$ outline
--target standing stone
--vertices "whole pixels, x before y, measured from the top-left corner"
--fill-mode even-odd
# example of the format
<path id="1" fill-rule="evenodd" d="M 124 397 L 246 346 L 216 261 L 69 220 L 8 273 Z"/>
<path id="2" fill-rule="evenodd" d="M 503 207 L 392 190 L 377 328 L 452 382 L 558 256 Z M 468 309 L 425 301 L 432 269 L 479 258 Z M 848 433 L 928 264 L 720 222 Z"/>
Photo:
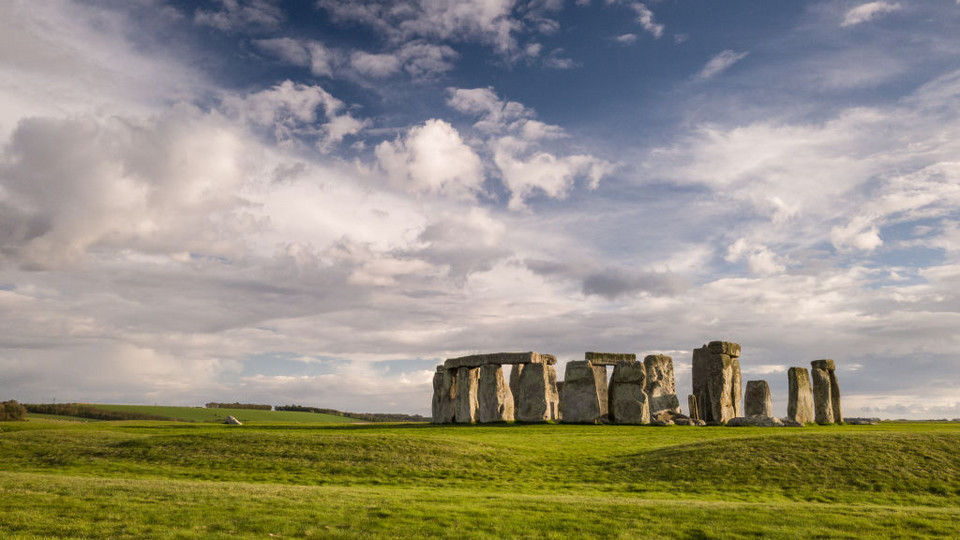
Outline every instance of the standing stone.
<path id="1" fill-rule="evenodd" d="M 815 421 L 819 424 L 830 424 L 834 422 L 833 407 L 831 399 L 830 382 L 830 377 L 827 370 L 814 368 L 812 369 L 813 391 L 815 410 Z"/>
<path id="2" fill-rule="evenodd" d="M 824 405 L 829 407 L 832 420 L 825 423 L 831 423 L 833 422 L 842 423 L 843 421 L 840 392 L 838 382 L 836 375 L 835 364 L 832 359 L 822 359 L 811 362 L 813 372 L 820 370 L 824 372 L 821 378 L 825 377 L 827 381 L 826 390 L 823 391 L 824 395 L 829 395 L 829 402 Z M 817 389 L 817 375 L 814 373 L 814 390 L 815 406 L 817 409 L 817 423 L 822 423 L 820 417 L 820 409 L 821 405 L 819 401 L 820 397 Z M 828 416 L 824 414 L 824 419 Z"/>
<path id="3" fill-rule="evenodd" d="M 788 371 L 788 419 L 801 424 L 813 423 L 815 420 L 813 398 L 810 377 L 806 368 L 800 367 L 791 367 Z"/>
<path id="4" fill-rule="evenodd" d="M 602 414 L 598 390 L 597 377 L 598 373 L 588 361 L 569 361 L 566 365 L 563 389 L 560 395 L 560 407 L 563 412 L 563 423 L 596 423 Z"/>
<path id="5" fill-rule="evenodd" d="M 693 351 L 693 392 L 697 399 L 698 412 L 702 420 L 714 424 L 723 424 L 732 418 L 740 416 L 741 410 L 741 380 L 739 359 L 740 345 L 731 342 L 715 341 Z"/>
<path id="6" fill-rule="evenodd" d="M 771 395 L 768 383 L 764 380 L 753 380 L 747 382 L 744 403 L 744 413 L 746 417 L 756 416 L 771 417 L 773 416 Z"/>
<path id="7" fill-rule="evenodd" d="M 538 422 L 559 420 L 559 399 L 556 387 L 556 372 L 554 366 L 543 363 L 532 363 L 524 366 L 519 376 L 518 389 L 518 406 L 515 412 L 516 420 L 522 422 Z"/>
<path id="8" fill-rule="evenodd" d="M 665 355 L 649 355 L 644 358 L 646 380 L 644 389 L 649 401 L 649 408 L 651 416 L 655 415 L 663 411 L 668 411 L 673 414 L 681 414 L 679 400 L 676 394 L 674 373 L 672 357 Z"/>
<path id="9" fill-rule="evenodd" d="M 481 423 L 514 421 L 514 401 L 512 393 L 504 377 L 502 367 L 494 364 L 488 364 L 480 368 L 478 387 L 478 408 L 477 421 Z"/>
<path id="10" fill-rule="evenodd" d="M 600 410 L 600 416 L 604 417 L 609 415 L 609 395 L 608 390 L 607 367 L 604 365 L 593 365 L 591 362 L 591 366 L 594 373 L 594 377 Z"/>
<path id="11" fill-rule="evenodd" d="M 472 368 L 462 367 L 456 370 L 456 406 L 455 421 L 458 423 L 475 423 L 479 405 L 478 396 L 479 368 Z"/>
<path id="12" fill-rule="evenodd" d="M 695 395 L 691 394 L 688 397 L 689 417 L 693 420 L 700 420 L 700 416 L 698 410 L 697 400 Z"/>
<path id="13" fill-rule="evenodd" d="M 619 424 L 650 424 L 650 410 L 647 396 L 644 390 L 646 377 L 644 365 L 638 362 L 620 362 L 615 365 L 610 383 L 609 398 L 609 412 L 612 422 Z"/>
<path id="14" fill-rule="evenodd" d="M 519 408 L 519 392 L 520 376 L 524 366 L 524 364 L 514 364 L 511 369 L 509 381 L 509 385 L 514 401 L 514 408 L 515 416 Z"/>
<path id="15" fill-rule="evenodd" d="M 432 423 L 451 423 L 455 420 L 456 404 L 456 381 L 455 370 L 448 370 L 439 366 L 434 376 L 433 383 L 434 392 L 432 406 Z"/>

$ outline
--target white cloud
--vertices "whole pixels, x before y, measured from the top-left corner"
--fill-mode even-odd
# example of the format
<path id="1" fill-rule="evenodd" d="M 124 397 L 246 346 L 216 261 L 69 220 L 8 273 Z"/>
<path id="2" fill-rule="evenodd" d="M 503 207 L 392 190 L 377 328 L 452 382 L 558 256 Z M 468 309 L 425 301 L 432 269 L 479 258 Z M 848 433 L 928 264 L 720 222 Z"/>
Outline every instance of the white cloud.
<path id="1" fill-rule="evenodd" d="M 376 78 L 383 78 L 388 77 L 400 71 L 400 61 L 395 55 L 389 54 L 372 54 L 360 51 L 353 52 L 350 58 L 351 66 L 358 72 L 363 75 Z"/>
<path id="2" fill-rule="evenodd" d="M 482 190 L 483 168 L 480 158 L 462 139 L 456 129 L 443 120 L 431 119 L 422 125 L 410 129 L 404 138 L 379 144 L 375 151 L 379 166 L 394 185 L 412 193 L 424 193 L 440 194 L 455 198 L 472 198 Z"/>
<path id="3" fill-rule="evenodd" d="M 658 39 L 662 36 L 664 29 L 664 25 L 657 23 L 653 13 L 645 4 L 638 2 L 632 2 L 629 7 L 637 13 L 637 21 L 643 29 Z"/>
<path id="4" fill-rule="evenodd" d="M 628 45 L 636 42 L 637 38 L 636 34 L 630 33 L 619 35 L 613 38 L 613 40 L 620 44 L 624 45 Z"/>
<path id="5" fill-rule="evenodd" d="M 278 27 L 284 19 L 283 11 L 271 0 L 216 0 L 221 6 L 219 11 L 209 11 L 198 8 L 194 15 L 194 23 L 201 25 L 210 26 L 223 31 L 237 31 L 250 27 L 256 27 L 269 29 Z"/>
<path id="6" fill-rule="evenodd" d="M 706 80 L 711 78 L 726 70 L 747 56 L 749 52 L 738 52 L 728 49 L 717 54 L 709 60 L 698 74 L 699 80 Z"/>
<path id="7" fill-rule="evenodd" d="M 588 181 L 587 188 L 596 189 L 602 177 L 612 171 L 612 165 L 588 155 L 575 155 L 560 157 L 541 151 L 531 150 L 530 144 L 511 136 L 499 138 L 493 145 L 494 159 L 504 183 L 511 193 L 509 208 L 516 210 L 525 208 L 525 199 L 539 191 L 551 198 L 564 199 L 572 187 L 576 178 L 585 177 Z"/>
<path id="8" fill-rule="evenodd" d="M 761 245 L 754 245 L 744 238 L 740 238 L 729 246 L 725 260 L 732 263 L 745 259 L 747 260 L 749 269 L 755 274 L 764 276 L 768 276 L 782 273 L 787 269 L 781 258 L 776 256 L 767 246 Z"/>
<path id="9" fill-rule="evenodd" d="M 891 3 L 883 1 L 875 1 L 862 4 L 847 11 L 841 23 L 841 27 L 847 27 L 857 25 L 874 19 L 884 14 L 894 12 L 902 9 L 899 3 Z"/>

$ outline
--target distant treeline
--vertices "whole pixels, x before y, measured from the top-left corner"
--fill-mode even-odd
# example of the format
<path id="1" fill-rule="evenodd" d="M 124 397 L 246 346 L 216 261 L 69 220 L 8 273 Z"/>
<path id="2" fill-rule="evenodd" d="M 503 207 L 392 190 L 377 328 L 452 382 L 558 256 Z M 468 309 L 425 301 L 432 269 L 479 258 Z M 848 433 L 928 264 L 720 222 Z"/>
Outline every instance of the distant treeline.
<path id="1" fill-rule="evenodd" d="M 62 403 L 58 404 L 23 404 L 27 411 L 31 413 L 56 415 L 77 417 L 100 420 L 176 420 L 175 418 L 136 412 L 114 411 L 99 409 L 92 405 L 76 403 Z"/>
<path id="2" fill-rule="evenodd" d="M 211 402 L 204 405 L 207 408 L 242 409 L 264 410 L 268 411 L 272 409 L 272 405 L 238 403 L 240 402 L 230 403 Z"/>
<path id="3" fill-rule="evenodd" d="M 309 407 L 298 405 L 285 405 L 274 407 L 278 411 L 288 411 L 309 412 L 341 416 L 372 422 L 419 422 L 428 421 L 429 418 L 419 415 L 414 415 L 398 413 L 362 413 L 348 412 L 331 409 L 313 407 Z"/>
<path id="4" fill-rule="evenodd" d="M 11 400 L 0 403 L 0 421 L 16 421 L 23 420 L 27 412 L 24 406 L 20 404 L 15 400 Z"/>

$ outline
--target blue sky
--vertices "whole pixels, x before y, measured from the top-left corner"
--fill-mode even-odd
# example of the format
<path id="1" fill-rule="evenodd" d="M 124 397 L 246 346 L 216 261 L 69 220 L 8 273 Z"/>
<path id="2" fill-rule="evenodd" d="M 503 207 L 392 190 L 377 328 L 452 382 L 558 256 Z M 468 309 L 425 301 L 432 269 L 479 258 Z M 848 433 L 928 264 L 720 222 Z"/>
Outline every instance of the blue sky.
<path id="1" fill-rule="evenodd" d="M 406 2 L 225 0 L 13 1 L 0 27 L 0 399 L 195 404 L 211 401 L 294 403 L 352 410 L 428 413 L 433 365 L 448 357 L 505 349 L 557 353 L 563 365 L 589 349 L 673 355 L 681 397 L 690 392 L 690 350 L 711 339 L 742 343 L 744 378 L 769 380 L 778 412 L 785 414 L 786 368 L 827 357 L 836 359 L 848 415 L 915 418 L 960 417 L 960 160 L 960 6 L 957 1 L 693 2 L 463 0 Z"/>

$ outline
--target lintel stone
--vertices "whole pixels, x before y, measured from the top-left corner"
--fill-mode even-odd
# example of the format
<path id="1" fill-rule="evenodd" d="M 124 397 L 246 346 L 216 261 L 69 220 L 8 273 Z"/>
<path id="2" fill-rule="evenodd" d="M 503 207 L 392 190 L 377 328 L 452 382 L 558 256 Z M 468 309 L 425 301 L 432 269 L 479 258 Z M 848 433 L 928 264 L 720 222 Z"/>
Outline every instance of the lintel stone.
<path id="1" fill-rule="evenodd" d="M 739 357 L 741 354 L 741 348 L 739 344 L 731 342 L 721 341 L 712 341 L 707 344 L 708 351 L 712 354 L 724 354 L 733 357 Z"/>
<path id="2" fill-rule="evenodd" d="M 553 355 L 534 352 L 500 352 L 502 353 L 480 354 L 448 359 L 444 363 L 445 369 L 453 369 L 463 367 L 473 368 L 492 364 L 496 365 L 525 364 L 545 364 L 552 365 L 556 364 L 556 357 Z"/>
<path id="3" fill-rule="evenodd" d="M 636 354 L 632 353 L 619 353 L 597 352 L 585 352 L 585 360 L 596 366 L 600 366 L 615 365 L 620 362 L 636 362 Z"/>
<path id="4" fill-rule="evenodd" d="M 822 359 L 820 360 L 815 360 L 811 362 L 812 368 L 816 369 L 835 370 L 835 364 L 834 360 L 830 359 Z"/>

